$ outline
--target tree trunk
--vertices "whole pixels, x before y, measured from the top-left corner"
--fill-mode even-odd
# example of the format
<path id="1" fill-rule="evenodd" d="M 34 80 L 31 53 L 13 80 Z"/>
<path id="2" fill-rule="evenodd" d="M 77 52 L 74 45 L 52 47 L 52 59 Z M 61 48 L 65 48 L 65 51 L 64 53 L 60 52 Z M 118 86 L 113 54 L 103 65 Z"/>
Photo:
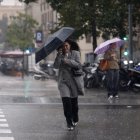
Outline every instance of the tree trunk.
<path id="1" fill-rule="evenodd" d="M 97 45 L 96 32 L 96 22 L 94 17 L 92 24 L 92 35 L 93 39 L 92 43 L 93 47 L 93 54 L 95 60 L 96 55 L 94 53 L 95 48 L 96 50 Z"/>
<path id="2" fill-rule="evenodd" d="M 22 79 L 24 79 L 24 50 L 23 52 L 23 58 L 22 67 L 23 65 L 22 70 Z"/>

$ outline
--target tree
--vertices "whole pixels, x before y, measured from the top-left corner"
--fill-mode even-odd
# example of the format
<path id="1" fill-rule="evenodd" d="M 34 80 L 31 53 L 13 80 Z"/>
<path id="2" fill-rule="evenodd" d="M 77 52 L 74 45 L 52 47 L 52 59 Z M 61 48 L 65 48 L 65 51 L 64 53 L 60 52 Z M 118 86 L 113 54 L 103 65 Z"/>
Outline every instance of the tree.
<path id="1" fill-rule="evenodd" d="M 52 7 L 53 9 L 57 11 L 60 15 L 59 21 L 58 28 L 61 28 L 63 26 L 71 26 L 75 28 L 76 32 L 74 34 L 75 39 L 78 39 L 79 37 L 83 37 L 83 35 L 86 35 L 91 34 L 96 38 L 96 31 L 95 29 L 96 27 L 92 25 L 95 24 L 95 15 L 94 17 L 95 12 L 93 6 L 94 8 L 94 1 L 92 0 L 58 0 L 60 1 L 54 0 L 46 0 Z M 96 40 L 95 40 L 93 44 L 94 48 L 96 47 Z"/>
<path id="2" fill-rule="evenodd" d="M 55 10 L 59 13 L 60 13 L 60 20 L 58 27 L 65 26 L 71 26 L 75 28 L 76 30 L 76 37 L 82 36 L 84 34 L 95 33 L 97 37 L 98 35 L 102 34 L 103 38 L 108 39 L 110 35 L 117 36 L 121 37 L 127 34 L 128 34 L 128 5 L 129 3 L 133 3 L 133 13 L 134 17 L 133 22 L 133 27 L 138 24 L 140 20 L 140 16 L 139 15 L 140 9 L 139 0 L 107 0 L 109 1 L 101 0 L 52 0 L 46 0 L 52 7 Z M 97 32 L 94 31 L 96 28 Z M 94 48 L 96 47 L 95 45 Z"/>
<path id="3" fill-rule="evenodd" d="M 33 19 L 29 16 L 25 14 L 21 13 L 18 13 L 20 14 L 16 17 L 13 17 L 11 23 L 8 28 L 7 31 L 6 35 L 7 41 L 10 45 L 11 46 L 14 48 L 20 48 L 23 52 L 23 70 L 22 79 L 24 76 L 24 53 L 25 49 L 32 45 L 33 44 L 34 34 L 34 30 L 37 24 L 38 26 L 38 23 Z"/>
<path id="4" fill-rule="evenodd" d="M 7 31 L 6 35 L 7 41 L 11 46 L 19 48 L 24 51 L 24 50 L 32 44 L 34 37 L 34 30 L 37 24 L 38 26 L 38 23 L 31 17 L 25 14 L 19 13 L 17 17 L 13 17 L 11 23 L 8 28 Z"/>
<path id="5" fill-rule="evenodd" d="M 120 36 L 118 37 L 122 38 L 128 34 L 128 4 L 130 3 L 134 5 L 133 8 L 133 27 L 135 28 L 136 24 L 137 26 L 140 20 L 139 11 L 140 13 L 140 5 L 139 5 L 137 0 L 117 0 L 119 1 L 113 0 L 109 0 L 107 1 L 100 1 L 98 16 L 97 21 L 98 27 L 103 33 L 103 35 L 105 38 L 111 34 L 111 35 L 116 36 Z M 135 31 L 134 34 L 136 33 Z M 106 5 L 108 6 L 105 6 Z"/>

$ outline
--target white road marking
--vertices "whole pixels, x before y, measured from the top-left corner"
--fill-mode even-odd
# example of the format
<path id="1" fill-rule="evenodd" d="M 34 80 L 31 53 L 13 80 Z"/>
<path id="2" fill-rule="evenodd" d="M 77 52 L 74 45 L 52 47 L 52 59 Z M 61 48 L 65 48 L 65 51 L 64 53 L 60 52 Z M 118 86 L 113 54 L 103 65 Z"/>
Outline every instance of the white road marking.
<path id="1" fill-rule="evenodd" d="M 0 119 L 0 122 L 7 122 L 7 120 L 5 119 Z"/>
<path id="2" fill-rule="evenodd" d="M 0 134 L 12 134 L 12 132 L 9 128 L 8 130 L 9 126 L 7 123 L 3 123 L 3 122 L 7 122 L 6 118 L 5 120 L 5 115 L 3 113 L 1 108 L 0 111 Z M 0 137 L 0 140 L 14 140 L 14 137 L 10 136 L 12 137 Z"/>
<path id="3" fill-rule="evenodd" d="M 6 123 L 2 123 L 1 125 L 0 123 L 0 127 L 8 127 L 10 126 Z"/>
<path id="4" fill-rule="evenodd" d="M 5 117 L 5 115 L 0 115 L 1 118 Z"/>
<path id="5" fill-rule="evenodd" d="M 5 133 L 3 134 L 8 133 L 6 134 L 12 133 L 10 129 L 0 129 L 0 134 Z"/>
<path id="6" fill-rule="evenodd" d="M 12 137 L 0 137 L 0 140 L 14 140 L 14 138 Z"/>

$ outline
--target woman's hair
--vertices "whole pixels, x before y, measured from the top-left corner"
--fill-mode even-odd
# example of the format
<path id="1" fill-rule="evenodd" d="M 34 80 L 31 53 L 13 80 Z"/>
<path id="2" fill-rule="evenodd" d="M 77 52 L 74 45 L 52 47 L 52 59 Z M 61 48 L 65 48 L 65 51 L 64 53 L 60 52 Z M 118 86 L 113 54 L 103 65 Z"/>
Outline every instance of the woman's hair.
<path id="1" fill-rule="evenodd" d="M 80 48 L 77 42 L 76 42 L 72 40 L 68 39 L 64 42 L 68 42 L 70 44 L 71 48 L 71 50 L 75 50 L 80 52 Z"/>
<path id="2" fill-rule="evenodd" d="M 59 51 L 60 48 L 63 48 L 64 43 L 60 45 L 56 50 Z"/>

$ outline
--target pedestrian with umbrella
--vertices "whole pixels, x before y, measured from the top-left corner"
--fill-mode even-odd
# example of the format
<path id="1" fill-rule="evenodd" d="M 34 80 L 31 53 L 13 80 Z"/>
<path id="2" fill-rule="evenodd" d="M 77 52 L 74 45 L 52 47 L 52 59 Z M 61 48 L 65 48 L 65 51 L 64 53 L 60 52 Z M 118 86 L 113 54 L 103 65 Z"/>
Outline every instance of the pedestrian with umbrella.
<path id="1" fill-rule="evenodd" d="M 94 52 L 97 54 L 105 53 L 104 55 L 104 59 L 107 60 L 108 64 L 107 73 L 107 85 L 108 99 L 111 100 L 113 99 L 113 97 L 117 98 L 119 97 L 118 94 L 119 77 L 119 56 L 117 51 L 116 50 L 117 48 L 122 46 L 124 43 L 124 41 L 118 38 L 114 38 L 109 40 L 108 40 L 102 43 L 96 48 Z"/>
<path id="2" fill-rule="evenodd" d="M 82 67 L 80 60 L 80 50 L 78 45 L 75 41 L 69 40 L 68 39 L 72 34 L 74 32 L 74 28 L 70 27 L 63 27 L 48 37 L 46 43 L 43 47 L 36 51 L 35 56 L 36 63 L 37 63 L 48 56 L 51 53 L 57 49 L 58 53 L 54 63 L 54 68 L 59 69 L 58 80 L 58 86 L 62 100 L 64 111 L 64 116 L 65 114 L 68 130 L 73 130 L 74 128 L 77 124 L 79 120 L 78 111 L 78 95 L 83 95 L 84 93 L 84 87 Z"/>
<path id="3" fill-rule="evenodd" d="M 58 48 L 58 53 L 54 63 L 54 67 L 57 69 L 59 69 L 58 82 L 58 88 L 60 92 L 60 95 L 62 100 L 64 112 L 64 115 L 66 119 L 67 125 L 68 130 L 73 130 L 74 128 L 77 124 L 79 120 L 78 111 L 78 96 L 80 92 L 78 90 L 77 85 L 73 76 L 73 74 L 72 70 L 75 69 L 79 70 L 83 68 L 82 67 L 80 60 L 80 51 L 79 47 L 77 43 L 71 40 L 66 40 L 62 46 Z M 77 77 L 80 79 L 78 80 L 79 84 L 81 84 L 83 83 L 83 79 L 82 75 Z"/>

